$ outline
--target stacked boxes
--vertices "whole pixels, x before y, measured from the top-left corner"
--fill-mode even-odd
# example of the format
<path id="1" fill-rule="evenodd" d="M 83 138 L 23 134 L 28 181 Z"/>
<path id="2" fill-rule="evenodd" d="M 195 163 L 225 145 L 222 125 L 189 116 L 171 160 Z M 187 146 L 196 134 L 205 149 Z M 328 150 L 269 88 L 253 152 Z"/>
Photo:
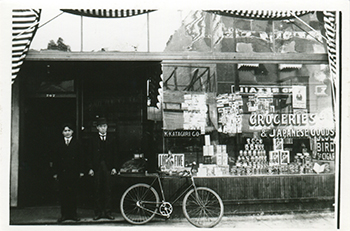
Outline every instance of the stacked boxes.
<path id="1" fill-rule="evenodd" d="M 213 163 L 215 163 L 219 166 L 227 166 L 228 164 L 228 156 L 226 148 L 226 145 L 217 145 L 214 147 L 214 151 L 215 155 L 213 157 Z"/>
<path id="2" fill-rule="evenodd" d="M 212 162 L 212 158 L 214 155 L 214 147 L 215 146 L 211 145 L 210 141 L 210 137 L 209 135 L 205 135 L 205 145 L 203 147 L 203 154 L 204 164 L 211 164 Z"/>
<path id="3" fill-rule="evenodd" d="M 212 145 L 207 145 L 203 146 L 203 156 L 214 156 L 214 146 Z"/>
<path id="4" fill-rule="evenodd" d="M 203 150 L 204 164 L 200 165 L 198 171 L 197 176 L 217 176 L 228 175 L 229 173 L 228 156 L 227 152 L 226 145 L 211 145 L 210 141 L 210 137 L 209 135 L 205 135 L 205 145 L 203 146 Z"/>

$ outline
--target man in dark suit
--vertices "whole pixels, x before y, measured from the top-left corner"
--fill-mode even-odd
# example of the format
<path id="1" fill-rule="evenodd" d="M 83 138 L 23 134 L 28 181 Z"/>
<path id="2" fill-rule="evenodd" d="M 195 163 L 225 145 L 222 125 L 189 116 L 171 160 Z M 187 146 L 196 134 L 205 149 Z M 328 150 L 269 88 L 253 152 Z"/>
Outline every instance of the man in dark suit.
<path id="1" fill-rule="evenodd" d="M 53 155 L 53 164 L 54 178 L 59 181 L 59 193 L 61 209 L 61 216 L 58 220 L 59 223 L 65 220 L 71 220 L 78 221 L 80 220 L 77 215 L 77 198 L 78 184 L 79 178 L 83 176 L 81 146 L 79 142 L 73 136 L 73 127 L 69 124 L 65 124 L 62 131 L 63 137 L 55 146 Z"/>
<path id="2" fill-rule="evenodd" d="M 90 166 L 89 175 L 94 177 L 94 196 L 95 202 L 94 211 L 95 215 L 93 219 L 96 220 L 103 218 L 113 220 L 114 218 L 111 214 L 111 177 L 117 173 L 116 166 L 117 155 L 116 148 L 116 139 L 111 135 L 107 133 L 108 126 L 105 118 L 99 118 L 97 121 L 97 127 L 98 133 L 94 135 L 90 141 L 89 168 Z"/>

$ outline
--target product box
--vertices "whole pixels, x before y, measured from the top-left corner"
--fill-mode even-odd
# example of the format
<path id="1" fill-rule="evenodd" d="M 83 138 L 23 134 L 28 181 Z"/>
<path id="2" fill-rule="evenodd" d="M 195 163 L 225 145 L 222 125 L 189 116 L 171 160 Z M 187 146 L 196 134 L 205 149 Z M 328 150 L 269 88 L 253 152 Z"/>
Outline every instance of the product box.
<path id="1" fill-rule="evenodd" d="M 199 169 L 198 167 L 197 176 L 207 176 L 208 172 L 208 169 L 205 167 L 200 167 Z"/>
<path id="2" fill-rule="evenodd" d="M 226 145 L 216 145 L 214 148 L 215 153 L 226 153 L 227 151 Z"/>
<path id="3" fill-rule="evenodd" d="M 221 145 L 214 145 L 214 152 L 215 154 L 220 153 L 221 153 Z"/>
<path id="4" fill-rule="evenodd" d="M 280 164 L 282 165 L 286 165 L 290 163 L 290 155 L 289 151 L 279 151 L 280 153 Z"/>
<path id="5" fill-rule="evenodd" d="M 221 145 L 222 149 L 222 153 L 227 153 L 227 146 L 225 145 Z"/>
<path id="6" fill-rule="evenodd" d="M 212 145 L 207 145 L 203 146 L 203 155 L 206 156 L 213 156 L 214 154 L 214 146 Z"/>
<path id="7" fill-rule="evenodd" d="M 209 146 L 211 144 L 210 141 L 210 135 L 205 135 L 205 146 Z"/>
<path id="8" fill-rule="evenodd" d="M 223 159 L 223 155 L 221 154 L 217 154 L 216 157 L 216 164 L 218 165 L 222 165 Z"/>
<path id="9" fill-rule="evenodd" d="M 226 153 L 224 153 L 222 159 L 222 166 L 224 166 L 228 165 L 228 154 Z"/>
<path id="10" fill-rule="evenodd" d="M 274 137 L 273 142 L 274 151 L 283 150 L 284 145 L 283 145 L 284 143 L 282 138 L 275 138 Z"/>
<path id="11" fill-rule="evenodd" d="M 212 164 L 212 157 L 210 156 L 204 156 L 203 161 L 204 164 Z"/>
<path id="12" fill-rule="evenodd" d="M 211 176 L 215 175 L 214 172 L 214 168 L 218 166 L 215 164 L 209 164 L 205 165 L 202 165 L 207 168 L 207 176 Z"/>
<path id="13" fill-rule="evenodd" d="M 214 175 L 217 176 L 223 176 L 223 173 L 220 167 L 216 166 L 215 168 L 214 166 Z"/>
<path id="14" fill-rule="evenodd" d="M 272 166 L 279 165 L 280 163 L 280 158 L 279 151 L 270 151 L 269 154 L 269 165 Z"/>
<path id="15" fill-rule="evenodd" d="M 223 175 L 229 175 L 230 173 L 230 166 L 228 165 L 222 165 L 224 166 L 219 166 L 221 169 Z"/>
<path id="16" fill-rule="evenodd" d="M 228 165 L 228 154 L 226 153 L 217 153 L 216 155 L 212 156 L 212 163 L 213 163 L 219 166 L 224 166 Z"/>

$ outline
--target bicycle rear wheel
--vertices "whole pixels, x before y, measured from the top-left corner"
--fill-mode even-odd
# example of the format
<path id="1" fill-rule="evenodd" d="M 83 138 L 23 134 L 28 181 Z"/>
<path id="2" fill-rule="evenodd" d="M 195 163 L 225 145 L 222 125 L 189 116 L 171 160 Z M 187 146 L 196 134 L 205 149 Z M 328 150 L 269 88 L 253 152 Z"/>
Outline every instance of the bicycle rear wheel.
<path id="1" fill-rule="evenodd" d="M 223 203 L 220 197 L 216 192 L 209 188 L 203 187 L 198 187 L 197 190 L 192 189 L 185 195 L 183 202 L 183 212 L 188 221 L 193 225 L 197 227 L 204 228 L 209 228 L 213 227 L 219 223 L 222 218 L 224 212 L 224 208 Z M 196 191 L 198 192 L 196 196 Z"/>
<path id="2" fill-rule="evenodd" d="M 129 223 L 136 224 L 144 224 L 151 220 L 155 215 L 155 211 L 156 213 L 158 208 L 159 202 L 159 196 L 157 192 L 154 188 L 147 184 L 140 183 L 132 186 L 127 189 L 122 196 L 120 204 L 120 207 L 122 215 Z"/>

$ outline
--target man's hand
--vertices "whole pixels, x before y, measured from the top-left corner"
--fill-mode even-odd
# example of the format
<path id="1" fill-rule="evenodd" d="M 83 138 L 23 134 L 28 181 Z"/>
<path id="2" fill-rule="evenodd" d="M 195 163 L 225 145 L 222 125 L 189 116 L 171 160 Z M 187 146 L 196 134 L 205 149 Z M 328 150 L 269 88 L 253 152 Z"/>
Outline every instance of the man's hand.
<path id="1" fill-rule="evenodd" d="M 54 176 L 53 174 L 53 177 L 56 181 L 58 177 L 58 176 L 56 173 Z"/>
<path id="2" fill-rule="evenodd" d="M 91 176 L 94 176 L 94 171 L 91 169 L 90 169 L 88 174 Z"/>
<path id="3" fill-rule="evenodd" d="M 79 177 L 80 175 L 80 178 L 84 176 L 84 173 L 80 173 Z"/>
<path id="4" fill-rule="evenodd" d="M 117 173 L 116 169 L 113 168 L 111 171 L 111 175 L 116 175 Z"/>

